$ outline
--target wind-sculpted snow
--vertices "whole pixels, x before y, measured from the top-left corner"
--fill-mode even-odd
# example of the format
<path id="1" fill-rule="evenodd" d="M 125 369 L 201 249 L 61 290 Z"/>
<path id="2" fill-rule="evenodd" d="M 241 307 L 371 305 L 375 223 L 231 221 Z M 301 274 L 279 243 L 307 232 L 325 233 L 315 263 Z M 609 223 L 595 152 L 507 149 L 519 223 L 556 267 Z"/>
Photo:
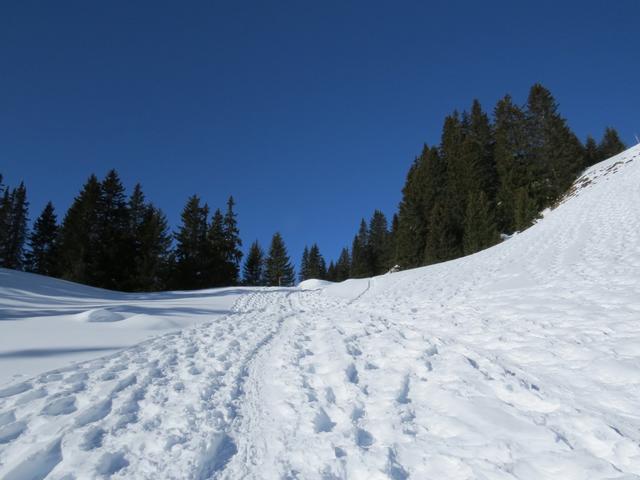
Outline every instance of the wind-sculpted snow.
<path id="1" fill-rule="evenodd" d="M 530 229 L 489 250 L 456 261 L 380 277 L 328 285 L 310 282 L 304 289 L 258 289 L 242 291 L 229 313 L 116 353 L 0 386 L 0 478 L 272 479 L 640 479 L 640 153 L 636 147 L 589 170 L 564 201 Z"/>

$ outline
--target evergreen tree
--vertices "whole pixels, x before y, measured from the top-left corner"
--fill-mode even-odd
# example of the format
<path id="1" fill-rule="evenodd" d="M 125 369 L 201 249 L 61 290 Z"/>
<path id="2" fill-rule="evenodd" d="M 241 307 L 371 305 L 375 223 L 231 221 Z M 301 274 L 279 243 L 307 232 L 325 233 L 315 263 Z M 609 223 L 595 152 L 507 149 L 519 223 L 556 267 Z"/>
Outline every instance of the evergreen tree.
<path id="1" fill-rule="evenodd" d="M 33 230 L 29 236 L 29 250 L 26 255 L 26 262 L 27 270 L 34 273 L 50 276 L 55 276 L 57 273 L 56 268 L 57 254 L 56 249 L 58 232 L 57 217 L 52 203 L 48 202 L 41 214 L 34 223 Z"/>
<path id="2" fill-rule="evenodd" d="M 324 279 L 326 276 L 326 264 L 324 259 L 320 252 L 319 248 L 315 242 L 307 252 L 306 275 L 302 280 L 311 279 Z M 303 261 L 304 259 L 304 253 L 303 255 Z"/>
<path id="3" fill-rule="evenodd" d="M 598 146 L 598 153 L 599 161 L 605 160 L 627 149 L 626 148 L 625 144 L 621 141 L 617 132 L 614 128 L 607 127 L 600 143 Z"/>
<path id="4" fill-rule="evenodd" d="M 240 264 L 243 254 L 241 250 L 242 243 L 239 234 L 239 230 L 237 224 L 237 216 L 233 209 L 235 203 L 233 197 L 230 196 L 227 203 L 227 210 L 224 216 L 223 222 L 224 242 L 223 256 L 224 268 L 223 285 L 227 286 L 237 284 L 240 270 Z"/>
<path id="5" fill-rule="evenodd" d="M 329 265 L 327 269 L 326 280 L 333 282 L 337 281 L 337 276 L 336 267 L 333 261 L 330 261 Z"/>
<path id="6" fill-rule="evenodd" d="M 452 225 L 452 217 L 449 212 L 447 204 L 444 200 L 438 200 L 431 211 L 430 218 L 430 223 L 431 227 L 428 232 L 427 239 L 427 247 L 425 250 L 425 255 L 424 264 L 432 264 L 452 259 L 458 257 L 460 252 L 456 242 L 457 230 L 457 225 Z"/>
<path id="7" fill-rule="evenodd" d="M 464 242 L 464 254 L 468 255 L 484 249 L 496 244 L 499 240 L 499 234 L 496 228 L 490 201 L 488 199 L 484 191 L 479 190 L 470 193 L 465 216 Z"/>
<path id="8" fill-rule="evenodd" d="M 527 103 L 526 120 L 528 147 L 527 152 L 533 179 L 529 186 L 529 191 L 538 212 L 549 205 L 561 195 L 570 186 L 584 164 L 582 145 L 567 125 L 565 119 L 561 117 L 557 111 L 557 104 L 549 91 L 540 84 L 536 84 L 531 87 Z"/>
<path id="9" fill-rule="evenodd" d="M 590 134 L 585 142 L 584 153 L 584 161 L 585 159 L 584 167 L 586 168 L 592 166 L 600 161 L 600 155 L 598 150 L 598 146 L 594 138 Z"/>
<path id="10" fill-rule="evenodd" d="M 96 264 L 95 258 L 99 233 L 98 224 L 98 204 L 101 194 L 101 186 L 95 175 L 91 175 L 65 215 L 60 231 L 58 265 L 58 270 L 63 279 L 96 286 L 94 273 L 91 266 Z"/>
<path id="11" fill-rule="evenodd" d="M 197 195 L 193 195 L 188 200 L 181 214 L 181 224 L 175 236 L 176 241 L 175 258 L 174 287 L 182 289 L 194 289 L 211 287 L 210 271 L 211 265 L 211 247 L 208 237 L 208 226 L 207 222 L 209 211 L 208 205 L 201 206 L 200 199 Z"/>
<path id="12" fill-rule="evenodd" d="M 349 278 L 351 270 L 351 257 L 348 248 L 343 248 L 335 266 L 335 281 L 340 282 L 345 280 Z"/>
<path id="13" fill-rule="evenodd" d="M 497 173 L 499 178 L 496 207 L 496 219 L 499 230 L 503 232 L 511 233 L 516 229 L 515 212 L 515 205 L 516 191 L 530 184 L 531 180 L 531 171 L 528 164 L 527 151 L 528 147 L 527 142 L 526 120 L 525 113 L 517 106 L 513 104 L 511 97 L 507 95 L 498 102 L 494 111 L 495 123 L 494 129 L 495 137 L 494 155 Z"/>
<path id="14" fill-rule="evenodd" d="M 307 246 L 305 246 L 301 260 L 299 272 L 299 281 L 301 282 L 306 280 L 310 278 L 309 267 L 309 250 Z"/>
<path id="15" fill-rule="evenodd" d="M 208 243 L 206 277 L 209 286 L 223 286 L 228 284 L 231 274 L 229 265 L 227 261 L 228 249 L 229 245 L 225 228 L 225 218 L 220 209 L 216 209 L 212 218 L 208 231 L 207 237 Z"/>
<path id="16" fill-rule="evenodd" d="M 497 175 L 493 152 L 494 137 L 488 117 L 483 111 L 478 100 L 474 100 L 469 114 L 463 127 L 464 137 L 461 149 L 462 164 L 465 168 L 466 177 L 464 189 L 468 192 L 475 190 L 480 190 L 485 192 L 489 200 L 494 200 L 497 189 Z"/>
<path id="17" fill-rule="evenodd" d="M 22 182 L 17 188 L 12 189 L 9 195 L 8 188 L 5 190 L 0 208 L 1 212 L 0 216 L 1 226 L 4 232 L 0 249 L 0 266 L 11 269 L 22 270 L 24 263 L 24 248 L 27 235 L 28 207 L 26 188 Z"/>
<path id="18" fill-rule="evenodd" d="M 390 237 L 386 216 L 381 211 L 375 210 L 369 223 L 368 240 L 368 246 L 370 257 L 372 275 L 380 275 L 386 273 L 392 266 L 392 255 Z"/>
<path id="19" fill-rule="evenodd" d="M 288 255 L 286 247 L 280 233 L 275 233 L 272 239 L 267 259 L 265 265 L 265 281 L 268 286 L 293 286 L 295 279 L 295 274 Z"/>
<path id="20" fill-rule="evenodd" d="M 249 286 L 259 286 L 264 285 L 264 254 L 257 240 L 252 243 L 243 268 L 243 284 Z"/>
<path id="21" fill-rule="evenodd" d="M 125 288 L 128 280 L 132 275 L 132 266 L 134 262 L 134 253 L 131 248 L 130 226 L 129 211 L 124 187 L 116 171 L 110 170 L 100 185 L 100 194 L 97 204 L 97 236 L 95 262 L 92 266 L 96 285 L 103 288 L 118 290 Z"/>
<path id="22" fill-rule="evenodd" d="M 462 255 L 463 224 L 469 187 L 473 182 L 473 173 L 466 162 L 463 147 L 468 121 L 462 122 L 457 112 L 455 112 L 446 118 L 444 123 L 440 148 L 441 156 L 446 164 L 447 178 L 446 201 L 441 201 L 438 210 L 439 214 L 446 216 L 447 232 L 446 238 L 450 243 L 447 249 L 454 258 Z M 435 228 L 440 228 L 430 221 L 428 222 Z M 427 249 L 432 248 L 427 241 Z M 427 232 L 427 237 L 434 237 Z M 426 257 L 432 255 L 427 253 Z"/>
<path id="23" fill-rule="evenodd" d="M 517 189 L 514 193 L 514 227 L 516 231 L 522 231 L 529 227 L 538 214 L 538 208 L 535 201 L 530 194 L 527 186 L 524 186 Z"/>
<path id="24" fill-rule="evenodd" d="M 369 234 L 367 224 L 364 219 L 362 219 L 358 233 L 354 238 L 352 247 L 351 266 L 350 278 L 364 278 L 372 275 L 371 266 L 371 260 L 369 246 Z"/>

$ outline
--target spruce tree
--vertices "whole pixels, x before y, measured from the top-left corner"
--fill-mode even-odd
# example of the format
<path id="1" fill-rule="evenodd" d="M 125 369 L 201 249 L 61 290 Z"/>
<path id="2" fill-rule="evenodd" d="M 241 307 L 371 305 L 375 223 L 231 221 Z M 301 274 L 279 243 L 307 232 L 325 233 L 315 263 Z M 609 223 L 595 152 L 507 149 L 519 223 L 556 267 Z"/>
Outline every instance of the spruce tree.
<path id="1" fill-rule="evenodd" d="M 326 280 L 333 282 L 337 281 L 337 275 L 335 263 L 331 260 L 327 269 Z"/>
<path id="2" fill-rule="evenodd" d="M 380 275 L 386 273 L 392 266 L 392 255 L 390 237 L 386 216 L 379 210 L 375 210 L 369 223 L 369 231 L 368 235 L 370 260 L 371 264 L 371 275 Z"/>
<path id="3" fill-rule="evenodd" d="M 461 255 L 456 238 L 458 234 L 457 230 L 458 226 L 453 224 L 451 215 L 449 212 L 449 206 L 444 200 L 440 199 L 435 204 L 430 214 L 429 219 L 431 227 L 428 232 L 427 239 L 427 247 L 425 250 L 424 264 L 431 264 L 453 259 Z"/>
<path id="4" fill-rule="evenodd" d="M 208 226 L 207 222 L 209 209 L 205 203 L 202 207 L 198 195 L 193 195 L 188 200 L 181 214 L 181 224 L 175 236 L 176 241 L 175 258 L 174 288 L 187 289 L 194 289 L 210 287 L 211 283 L 208 271 L 211 267 L 210 244 L 208 240 Z"/>
<path id="5" fill-rule="evenodd" d="M 614 128 L 607 127 L 600 143 L 598 146 L 598 153 L 599 161 L 605 160 L 627 149 L 626 148 L 625 144 L 621 141 L 617 132 Z"/>
<path id="6" fill-rule="evenodd" d="M 52 203 L 48 202 L 40 215 L 34 223 L 33 229 L 29 237 L 29 250 L 26 255 L 26 265 L 28 271 L 42 275 L 53 276 L 57 275 L 56 267 L 57 265 L 57 242 L 58 232 L 57 217 Z"/>
<path id="7" fill-rule="evenodd" d="M 584 167 L 586 168 L 592 166 L 600 161 L 600 156 L 598 148 L 598 145 L 593 137 L 589 135 L 585 143 L 584 150 Z"/>
<path id="8" fill-rule="evenodd" d="M 464 254 L 468 255 L 484 249 L 496 244 L 499 240 L 499 235 L 495 223 L 491 204 L 484 191 L 480 190 L 470 192 L 465 216 L 464 241 Z"/>
<path id="9" fill-rule="evenodd" d="M 301 282 L 306 280 L 310 278 L 309 267 L 309 250 L 307 246 L 305 246 L 301 260 L 299 271 L 299 281 Z"/>
<path id="10" fill-rule="evenodd" d="M 206 260 L 207 264 L 206 273 L 207 281 L 209 286 L 226 286 L 230 280 L 231 273 L 229 264 L 227 262 L 227 256 L 229 252 L 229 245 L 225 228 L 225 218 L 219 208 L 214 213 L 208 230 L 207 237 L 208 247 L 206 255 Z"/>
<path id="11" fill-rule="evenodd" d="M 295 275 L 293 267 L 290 262 L 286 247 L 281 235 L 277 232 L 273 236 L 270 247 L 268 256 L 265 263 L 265 281 L 268 286 L 293 286 L 295 279 Z"/>
<path id="12" fill-rule="evenodd" d="M 106 289 L 122 290 L 131 276 L 134 259 L 130 241 L 130 234 L 129 213 L 125 191 L 119 176 L 115 170 L 110 170 L 100 185 L 100 195 L 97 205 L 97 235 L 95 263 L 93 265 L 96 285 Z"/>
<path id="13" fill-rule="evenodd" d="M 2 213 L 1 218 L 4 233 L 2 241 L 0 245 L 0 266 L 11 269 L 20 270 L 24 267 L 24 249 L 27 236 L 28 206 L 26 188 L 22 182 L 17 188 L 12 189 L 10 195 L 7 188 L 3 196 L 1 209 Z"/>
<path id="14" fill-rule="evenodd" d="M 243 269 L 243 284 L 249 286 L 259 286 L 264 285 L 264 254 L 257 240 L 252 243 L 245 261 Z"/>
<path id="15" fill-rule="evenodd" d="M 343 248 L 335 266 L 336 273 L 335 274 L 335 281 L 340 282 L 346 280 L 350 278 L 351 264 L 351 257 L 348 248 Z"/>
<path id="16" fill-rule="evenodd" d="M 372 275 L 371 264 L 371 259 L 369 245 L 369 234 L 367 224 L 364 219 L 362 219 L 358 233 L 354 238 L 352 246 L 351 267 L 350 278 L 364 278 Z"/>
<path id="17" fill-rule="evenodd" d="M 237 216 L 233 208 L 235 204 L 234 198 L 230 196 L 227 202 L 227 210 L 224 216 L 223 223 L 224 240 L 225 242 L 223 251 L 224 271 L 223 283 L 225 286 L 236 285 L 239 279 L 240 265 L 243 254 L 241 250 L 242 242 L 239 235 L 239 231 L 237 223 Z"/>
<path id="18" fill-rule="evenodd" d="M 314 243 L 308 251 L 307 256 L 307 267 L 305 280 L 308 279 L 324 279 L 326 276 L 326 263 L 323 257 L 320 252 L 318 245 Z M 304 253 L 303 258 L 304 260 Z"/>
<path id="19" fill-rule="evenodd" d="M 101 194 L 101 186 L 95 175 L 91 175 L 66 213 L 60 230 L 58 268 L 60 275 L 65 279 L 76 282 L 96 286 L 94 272 L 91 267 L 96 263 L 97 244 L 99 235 L 98 220 L 98 204 Z"/>

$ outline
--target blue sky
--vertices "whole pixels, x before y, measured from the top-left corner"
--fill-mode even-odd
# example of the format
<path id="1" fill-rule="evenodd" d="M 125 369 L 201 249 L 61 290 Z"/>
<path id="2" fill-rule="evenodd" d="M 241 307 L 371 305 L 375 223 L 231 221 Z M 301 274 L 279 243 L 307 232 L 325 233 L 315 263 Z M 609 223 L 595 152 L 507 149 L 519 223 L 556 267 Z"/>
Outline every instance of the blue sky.
<path id="1" fill-rule="evenodd" d="M 230 193 L 236 198 L 242 238 L 247 247 L 256 237 L 265 247 L 274 231 L 280 230 L 296 263 L 305 244 L 317 241 L 326 257 L 333 258 L 351 241 L 361 217 L 368 217 L 376 207 L 391 216 L 397 207 L 407 168 L 424 143 L 437 143 L 445 114 L 467 108 L 476 97 L 488 111 L 507 92 L 523 103 L 530 85 L 538 81 L 550 88 L 574 131 L 583 139 L 589 132 L 599 138 L 606 125 L 615 126 L 628 144 L 640 130 L 637 111 L 640 104 L 637 19 L 640 13 L 638 0 L 535 2 L 213 2 L 113 1 L 10 2 L 0 8 L 0 170 L 9 184 L 26 181 L 33 219 L 50 199 L 62 214 L 91 172 L 101 177 L 111 168 L 117 168 L 128 188 L 141 181 L 147 196 L 163 209 L 174 226 L 189 194 L 197 193 L 212 206 L 223 206 Z"/>

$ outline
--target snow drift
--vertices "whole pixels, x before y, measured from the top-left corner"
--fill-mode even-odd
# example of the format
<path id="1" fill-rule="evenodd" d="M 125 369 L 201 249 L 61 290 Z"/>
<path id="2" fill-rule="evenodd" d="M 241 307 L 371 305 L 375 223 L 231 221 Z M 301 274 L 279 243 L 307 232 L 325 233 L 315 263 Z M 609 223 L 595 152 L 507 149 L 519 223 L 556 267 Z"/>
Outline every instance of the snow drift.
<path id="1" fill-rule="evenodd" d="M 0 333 L 2 353 L 8 348 L 31 351 L 40 328 L 44 335 L 39 348 L 62 341 L 51 332 L 65 329 L 64 345 L 95 347 L 103 331 L 117 332 L 133 344 L 153 328 L 177 328 L 107 356 L 93 350 L 93 359 L 76 364 L 52 365 L 49 357 L 32 356 L 28 374 L 0 385 L 0 478 L 204 478 L 521 479 L 640 479 L 640 328 L 640 146 L 590 168 L 562 202 L 533 227 L 488 250 L 461 259 L 424 268 L 339 284 L 307 283 L 304 289 L 240 289 L 131 296 L 101 291 L 7 271 L 0 271 Z M 0 354 L 2 375 L 9 379 L 18 358 Z"/>

